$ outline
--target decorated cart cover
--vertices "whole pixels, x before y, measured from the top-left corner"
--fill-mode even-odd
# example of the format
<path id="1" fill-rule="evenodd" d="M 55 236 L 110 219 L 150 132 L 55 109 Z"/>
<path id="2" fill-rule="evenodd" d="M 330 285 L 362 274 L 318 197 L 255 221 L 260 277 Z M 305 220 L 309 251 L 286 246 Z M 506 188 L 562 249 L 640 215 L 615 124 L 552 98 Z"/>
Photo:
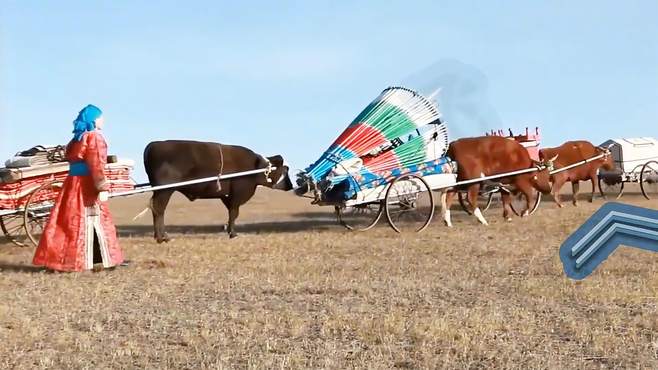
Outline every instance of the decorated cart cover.
<path id="1" fill-rule="evenodd" d="M 359 191 L 379 186 L 402 174 L 417 174 L 423 176 L 452 172 L 450 161 L 445 155 L 448 144 L 448 134 L 446 125 L 439 119 L 441 115 L 437 104 L 410 89 L 402 87 L 388 87 L 364 109 L 334 141 L 318 160 L 299 174 L 298 184 L 310 183 L 322 192 L 326 201 L 339 202 L 353 198 Z"/>

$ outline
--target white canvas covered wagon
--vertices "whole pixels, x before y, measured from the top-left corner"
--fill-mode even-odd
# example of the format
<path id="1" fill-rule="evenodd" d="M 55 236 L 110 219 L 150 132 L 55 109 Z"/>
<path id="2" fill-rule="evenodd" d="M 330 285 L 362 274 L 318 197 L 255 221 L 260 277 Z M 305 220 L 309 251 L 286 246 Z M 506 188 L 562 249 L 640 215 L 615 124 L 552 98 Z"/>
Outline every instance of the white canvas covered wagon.
<path id="1" fill-rule="evenodd" d="M 598 178 L 600 191 L 602 196 L 606 197 L 608 195 L 614 196 L 618 199 L 622 196 L 625 183 L 638 183 L 644 197 L 648 199 L 658 196 L 658 140 L 651 137 L 639 137 L 637 138 L 625 138 L 611 139 L 604 142 L 601 146 L 609 148 L 615 164 L 615 170 L 611 171 L 600 171 Z"/>

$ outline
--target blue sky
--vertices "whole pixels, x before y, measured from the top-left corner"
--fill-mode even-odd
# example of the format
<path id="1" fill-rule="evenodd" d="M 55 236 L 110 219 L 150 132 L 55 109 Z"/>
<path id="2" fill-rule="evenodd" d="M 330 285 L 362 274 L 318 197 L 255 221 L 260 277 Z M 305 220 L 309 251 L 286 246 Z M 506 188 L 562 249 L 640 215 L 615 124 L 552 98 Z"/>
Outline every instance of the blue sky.
<path id="1" fill-rule="evenodd" d="M 478 135 L 491 128 L 541 127 L 544 147 L 575 139 L 586 139 L 598 144 L 611 137 L 658 136 L 658 2 L 652 1 L 515 1 L 497 2 L 475 1 L 263 1 L 241 2 L 215 1 L 67 1 L 35 2 L 3 0 L 0 4 L 0 157 L 4 158 L 37 144 L 66 143 L 71 137 L 71 122 L 81 107 L 91 102 L 105 111 L 110 152 L 136 160 L 136 180 L 146 179 L 141 164 L 142 149 L 153 139 L 192 139 L 244 145 L 264 155 L 283 154 L 294 168 L 302 169 L 314 161 L 357 114 L 388 85 L 431 80 L 445 72 L 472 89 L 468 107 L 462 108 L 456 100 L 443 100 L 454 86 L 445 86 L 438 100 L 449 126 L 451 138 Z"/>

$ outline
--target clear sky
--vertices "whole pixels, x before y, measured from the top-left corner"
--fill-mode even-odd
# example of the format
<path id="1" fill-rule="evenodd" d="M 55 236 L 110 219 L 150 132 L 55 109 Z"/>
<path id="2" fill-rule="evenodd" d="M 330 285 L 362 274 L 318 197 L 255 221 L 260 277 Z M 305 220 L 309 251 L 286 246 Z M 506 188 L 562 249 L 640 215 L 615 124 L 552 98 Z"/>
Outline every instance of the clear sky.
<path id="1" fill-rule="evenodd" d="M 451 138 L 483 134 L 484 130 L 511 127 L 516 131 L 540 125 L 543 136 L 542 147 L 573 139 L 586 139 L 598 144 L 611 137 L 658 136 L 658 1 L 319 1 L 48 1 L 0 1 L 0 155 L 3 161 L 14 153 L 37 144 L 64 144 L 71 138 L 72 121 L 83 106 L 91 102 L 105 111 L 106 133 L 111 153 L 137 161 L 135 179 L 145 180 L 141 153 L 149 141 L 161 139 L 192 139 L 244 145 L 264 155 L 283 154 L 294 168 L 302 169 L 315 160 L 355 116 L 387 86 L 404 83 L 415 84 L 424 79 L 445 84 L 438 101 L 448 123 Z"/>

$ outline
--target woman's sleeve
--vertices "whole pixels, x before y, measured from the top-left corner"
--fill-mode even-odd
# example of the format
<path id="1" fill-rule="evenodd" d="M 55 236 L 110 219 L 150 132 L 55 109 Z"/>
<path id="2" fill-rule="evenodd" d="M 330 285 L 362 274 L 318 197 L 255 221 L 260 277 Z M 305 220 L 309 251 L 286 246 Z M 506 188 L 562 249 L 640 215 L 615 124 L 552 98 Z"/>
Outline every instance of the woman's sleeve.
<path id="1" fill-rule="evenodd" d="M 90 174 L 98 191 L 105 191 L 109 190 L 109 184 L 105 176 L 104 171 L 107 159 L 107 147 L 105 141 L 102 136 L 97 134 L 94 132 L 90 132 L 86 134 L 86 146 L 85 161 L 89 169 Z"/>

